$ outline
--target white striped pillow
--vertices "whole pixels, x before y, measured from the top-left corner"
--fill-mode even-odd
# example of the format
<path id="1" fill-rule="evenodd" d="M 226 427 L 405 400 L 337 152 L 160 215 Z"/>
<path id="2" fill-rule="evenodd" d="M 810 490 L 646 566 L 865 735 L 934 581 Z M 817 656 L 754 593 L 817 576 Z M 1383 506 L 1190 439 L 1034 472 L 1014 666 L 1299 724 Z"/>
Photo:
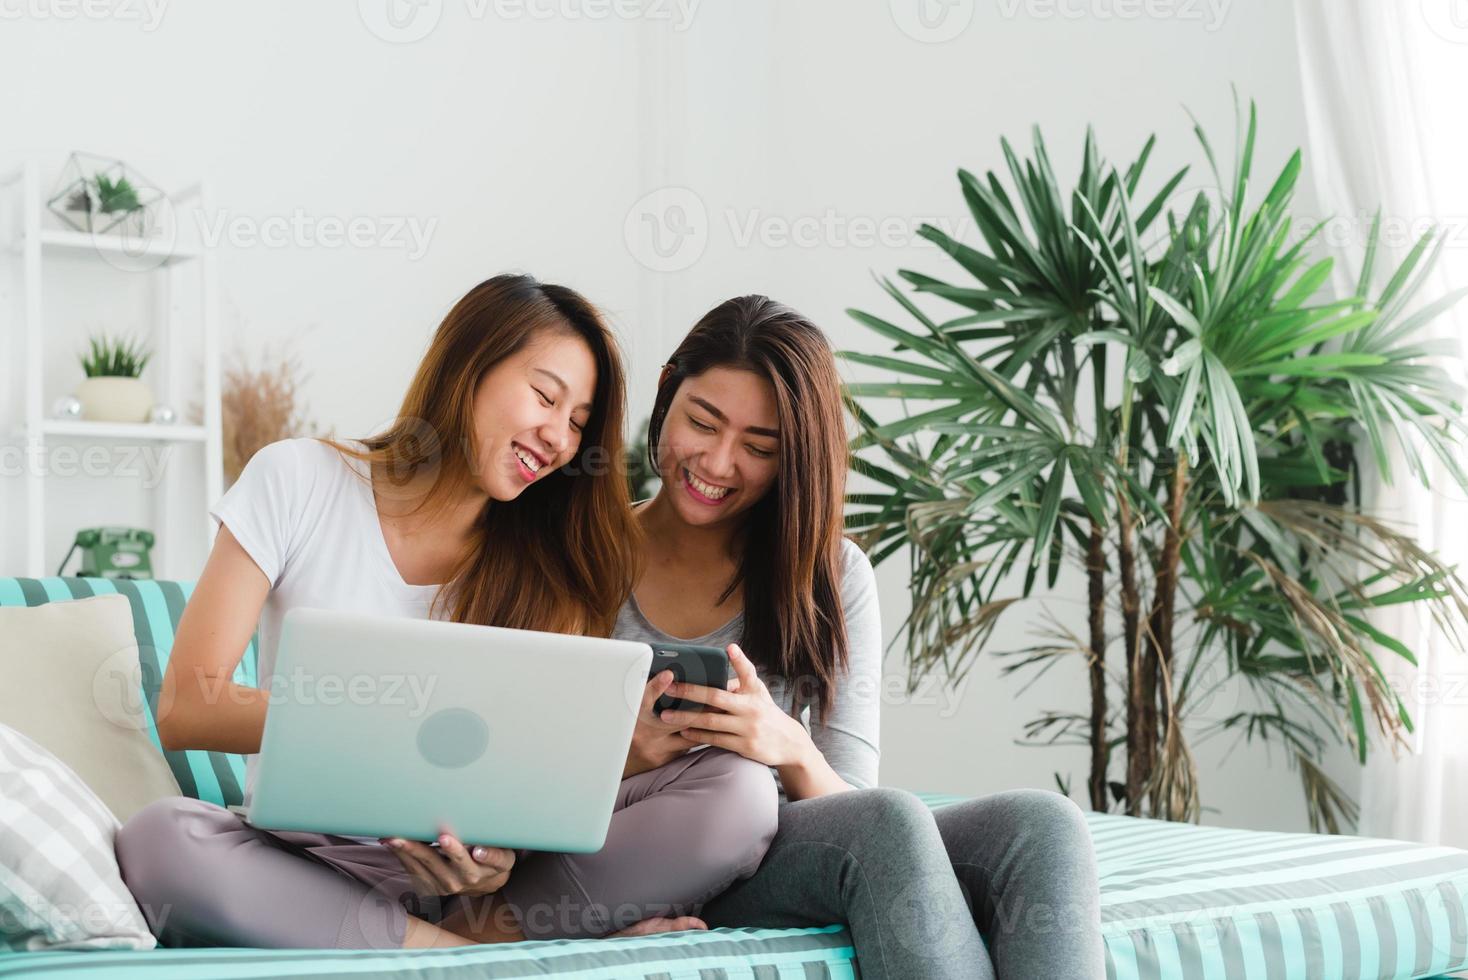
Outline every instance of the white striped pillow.
<path id="1" fill-rule="evenodd" d="M 0 723 L 0 950 L 20 951 L 101 948 L 152 949 L 157 943 L 121 877 L 113 848 L 119 820 L 69 767 L 28 737 Z"/>

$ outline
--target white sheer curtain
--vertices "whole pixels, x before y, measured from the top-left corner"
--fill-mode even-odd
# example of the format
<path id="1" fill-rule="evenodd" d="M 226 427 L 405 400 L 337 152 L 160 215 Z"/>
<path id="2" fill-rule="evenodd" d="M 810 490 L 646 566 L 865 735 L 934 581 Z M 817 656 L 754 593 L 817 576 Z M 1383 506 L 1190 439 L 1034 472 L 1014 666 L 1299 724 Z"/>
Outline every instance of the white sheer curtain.
<path id="1" fill-rule="evenodd" d="M 1426 302 L 1468 282 L 1468 132 L 1460 108 L 1468 86 L 1468 3 L 1459 11 L 1456 0 L 1296 0 L 1296 19 L 1308 132 L 1305 173 L 1313 179 L 1323 214 L 1338 216 L 1326 226 L 1325 239 L 1337 258 L 1338 283 L 1342 288 L 1358 271 L 1372 214 L 1381 208 L 1384 235 L 1377 269 L 1390 268 L 1430 222 L 1444 227 L 1448 237 L 1439 271 L 1418 298 Z M 1383 746 L 1375 746 L 1361 781 L 1361 833 L 1468 847 L 1468 655 L 1456 651 L 1426 616 L 1401 606 L 1378 618 L 1381 626 L 1404 641 L 1420 661 L 1416 670 L 1393 655 L 1389 673 L 1418 727 L 1407 750 L 1394 755 Z M 1375 485 L 1366 491 L 1373 510 L 1413 528 L 1424 545 L 1468 573 L 1468 506 L 1445 473 L 1434 473 L 1434 492 L 1425 491 L 1397 459 L 1394 486 Z M 1457 341 L 1459 354 L 1468 349 L 1468 300 L 1432 326 L 1435 335 Z"/>

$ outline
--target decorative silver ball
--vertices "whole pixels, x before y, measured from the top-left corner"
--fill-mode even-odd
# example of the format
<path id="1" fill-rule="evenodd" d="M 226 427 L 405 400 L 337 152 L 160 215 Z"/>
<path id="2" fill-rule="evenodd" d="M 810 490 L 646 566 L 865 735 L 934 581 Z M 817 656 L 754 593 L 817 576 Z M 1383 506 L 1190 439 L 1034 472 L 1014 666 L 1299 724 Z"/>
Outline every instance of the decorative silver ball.
<path id="1" fill-rule="evenodd" d="M 165 425 L 169 425 L 174 424 L 177 420 L 176 412 L 173 408 L 167 405 L 159 404 L 153 407 L 150 412 L 149 417 L 150 422 L 154 424 Z"/>
<path id="2" fill-rule="evenodd" d="M 52 418 L 68 420 L 79 420 L 82 416 L 83 406 L 79 399 L 69 395 L 58 399 L 52 404 Z"/>

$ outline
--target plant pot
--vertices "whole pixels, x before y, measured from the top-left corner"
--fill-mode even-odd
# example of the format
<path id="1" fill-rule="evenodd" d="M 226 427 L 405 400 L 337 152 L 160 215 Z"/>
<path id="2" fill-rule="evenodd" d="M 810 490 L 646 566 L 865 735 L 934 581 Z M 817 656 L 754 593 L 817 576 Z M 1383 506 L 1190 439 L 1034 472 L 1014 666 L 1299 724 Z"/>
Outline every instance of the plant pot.
<path id="1" fill-rule="evenodd" d="M 149 220 L 148 212 L 141 208 L 124 211 L 105 212 L 98 207 L 86 208 L 67 208 L 66 214 L 72 217 L 74 226 L 90 234 L 111 234 L 135 238 L 154 237 L 159 233 Z"/>
<path id="2" fill-rule="evenodd" d="M 134 423 L 147 422 L 154 403 L 153 394 L 147 384 L 140 379 L 128 377 L 91 377 L 84 380 L 73 393 L 82 405 L 82 418 L 89 421 Z"/>

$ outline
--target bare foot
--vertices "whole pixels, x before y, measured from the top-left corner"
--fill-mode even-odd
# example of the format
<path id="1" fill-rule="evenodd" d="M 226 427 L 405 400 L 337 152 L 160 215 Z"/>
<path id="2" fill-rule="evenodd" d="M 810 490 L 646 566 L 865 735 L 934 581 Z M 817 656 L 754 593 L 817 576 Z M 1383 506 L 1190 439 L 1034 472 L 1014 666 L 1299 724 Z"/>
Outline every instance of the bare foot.
<path id="1" fill-rule="evenodd" d="M 475 940 L 410 915 L 407 919 L 407 926 L 403 948 L 433 948 L 469 945 L 475 944 Z"/>
<path id="2" fill-rule="evenodd" d="M 626 929 L 610 934 L 609 938 L 625 938 L 651 935 L 660 933 L 693 930 L 707 930 L 708 926 L 703 920 L 690 916 L 678 917 L 652 917 L 639 922 Z"/>

